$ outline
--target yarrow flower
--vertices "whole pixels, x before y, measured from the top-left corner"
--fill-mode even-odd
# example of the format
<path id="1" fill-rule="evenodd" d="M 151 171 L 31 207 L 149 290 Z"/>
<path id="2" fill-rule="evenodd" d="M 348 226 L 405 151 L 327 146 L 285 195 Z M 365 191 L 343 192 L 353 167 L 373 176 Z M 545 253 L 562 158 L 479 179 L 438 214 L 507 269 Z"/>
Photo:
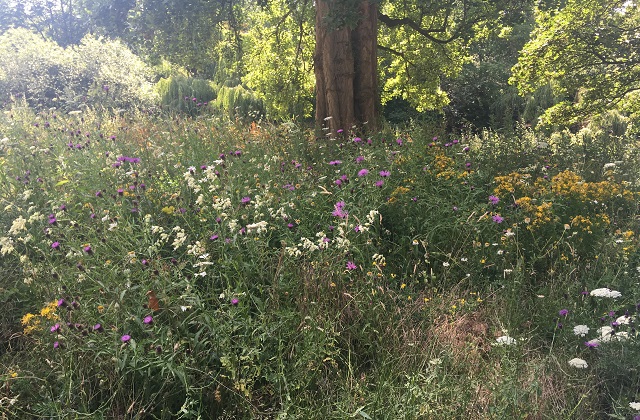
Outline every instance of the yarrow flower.
<path id="1" fill-rule="evenodd" d="M 569 365 L 573 367 L 583 369 L 588 367 L 588 365 L 586 361 L 582 359 L 578 358 L 575 358 L 568 361 Z"/>
<path id="2" fill-rule="evenodd" d="M 623 295 L 618 291 L 612 290 L 608 288 L 598 288 L 598 289 L 591 290 L 590 295 L 596 297 L 607 297 L 615 299 L 620 297 Z"/>

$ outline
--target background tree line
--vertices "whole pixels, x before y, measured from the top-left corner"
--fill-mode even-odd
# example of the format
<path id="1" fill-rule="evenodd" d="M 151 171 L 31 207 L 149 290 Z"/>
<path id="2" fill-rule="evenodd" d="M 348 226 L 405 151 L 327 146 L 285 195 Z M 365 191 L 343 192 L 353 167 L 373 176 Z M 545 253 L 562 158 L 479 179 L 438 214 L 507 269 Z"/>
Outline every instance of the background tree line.
<path id="1" fill-rule="evenodd" d="M 225 0 L 203 1 L 159 0 L 0 0 L 0 86 L 4 101 L 23 94 L 30 103 L 45 106 L 113 105 L 119 107 L 159 104 L 172 109 L 193 113 L 212 105 L 233 115 L 239 110 L 261 114 L 273 119 L 314 119 L 333 131 L 360 123 L 375 124 L 381 112 L 389 122 L 405 122 L 412 118 L 445 118 L 450 125 L 512 129 L 517 121 L 535 125 L 540 119 L 547 125 L 576 124 L 595 114 L 614 109 L 635 115 L 638 108 L 640 32 L 640 12 L 634 1 L 575 0 L 555 1 L 512 0 L 501 2 L 482 0 L 415 1 L 323 0 Z"/>

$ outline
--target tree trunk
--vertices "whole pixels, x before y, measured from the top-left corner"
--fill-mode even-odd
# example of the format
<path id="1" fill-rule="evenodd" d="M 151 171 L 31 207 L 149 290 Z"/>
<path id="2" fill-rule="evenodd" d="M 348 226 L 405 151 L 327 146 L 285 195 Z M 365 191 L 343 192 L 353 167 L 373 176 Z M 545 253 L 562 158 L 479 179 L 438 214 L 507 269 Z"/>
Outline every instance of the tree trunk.
<path id="1" fill-rule="evenodd" d="M 358 5 L 358 21 L 354 30 L 347 26 L 336 28 L 329 27 L 326 17 L 339 0 L 316 0 L 316 44 L 314 58 L 316 85 L 316 124 L 320 127 L 329 127 L 329 135 L 335 135 L 340 128 L 348 132 L 354 124 L 358 129 L 375 130 L 378 116 L 377 68 L 377 7 L 375 1 L 361 0 Z"/>

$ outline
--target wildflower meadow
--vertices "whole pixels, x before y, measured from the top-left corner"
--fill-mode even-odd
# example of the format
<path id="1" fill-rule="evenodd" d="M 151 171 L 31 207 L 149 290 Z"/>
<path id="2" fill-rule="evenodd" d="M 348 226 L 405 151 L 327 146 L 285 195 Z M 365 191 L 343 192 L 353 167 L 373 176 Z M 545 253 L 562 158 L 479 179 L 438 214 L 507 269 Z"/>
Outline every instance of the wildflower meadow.
<path id="1" fill-rule="evenodd" d="M 138 112 L 34 110 L 15 104 L 0 115 L 0 298 L 0 418 L 146 419 L 343 418 L 384 419 L 631 418 L 640 415 L 640 344 L 638 334 L 640 303 L 639 201 L 640 143 L 630 123 L 625 136 L 596 144 L 569 132 L 545 134 L 522 127 L 508 135 L 488 131 L 451 133 L 434 124 L 414 124 L 402 130 L 387 128 L 365 136 L 346 129 L 317 136 L 302 125 L 257 120 L 250 124 L 205 112 L 193 117 Z"/>

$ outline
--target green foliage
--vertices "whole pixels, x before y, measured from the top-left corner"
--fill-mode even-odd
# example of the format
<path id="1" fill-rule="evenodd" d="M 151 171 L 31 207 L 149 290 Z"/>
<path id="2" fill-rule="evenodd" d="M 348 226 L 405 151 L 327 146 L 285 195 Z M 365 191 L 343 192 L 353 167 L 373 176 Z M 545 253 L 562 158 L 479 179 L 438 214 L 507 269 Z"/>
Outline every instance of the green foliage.
<path id="1" fill-rule="evenodd" d="M 13 98 L 24 97 L 30 105 L 38 107 L 48 107 L 57 106 L 67 109 L 77 109 L 87 106 L 124 107 L 142 107 L 151 105 L 154 100 L 150 83 L 151 73 L 148 67 L 120 42 L 86 37 L 79 45 L 65 49 L 24 29 L 12 29 L 0 36 L 0 91 L 5 102 Z"/>
<path id="2" fill-rule="evenodd" d="M 313 6 L 310 0 L 291 5 L 284 0 L 274 0 L 265 8 L 256 9 L 249 14 L 250 28 L 243 36 L 243 45 L 246 52 L 243 60 L 246 73 L 242 78 L 243 82 L 258 94 L 265 105 L 267 116 L 274 119 L 285 120 L 291 118 L 310 118 L 313 112 L 314 84 L 312 67 L 314 43 L 313 32 Z"/>
<path id="3" fill-rule="evenodd" d="M 563 101 L 557 104 L 546 112 L 545 121 L 552 124 L 571 123 L 600 112 L 621 107 L 637 110 L 637 95 L 640 66 L 637 29 L 640 18 L 640 9 L 629 2 L 622 1 L 584 0 L 569 1 L 560 10 L 538 11 L 536 18 L 536 28 L 521 54 L 512 79 L 521 93 L 530 93 L 550 82 Z"/>
<path id="4" fill-rule="evenodd" d="M 193 114 L 199 110 L 205 104 L 210 102 L 216 98 L 218 89 L 216 85 L 209 81 L 202 79 L 179 76 L 171 76 L 169 77 L 160 79 L 156 85 L 156 89 L 160 97 L 160 102 L 163 107 L 171 110 L 185 112 Z"/>

